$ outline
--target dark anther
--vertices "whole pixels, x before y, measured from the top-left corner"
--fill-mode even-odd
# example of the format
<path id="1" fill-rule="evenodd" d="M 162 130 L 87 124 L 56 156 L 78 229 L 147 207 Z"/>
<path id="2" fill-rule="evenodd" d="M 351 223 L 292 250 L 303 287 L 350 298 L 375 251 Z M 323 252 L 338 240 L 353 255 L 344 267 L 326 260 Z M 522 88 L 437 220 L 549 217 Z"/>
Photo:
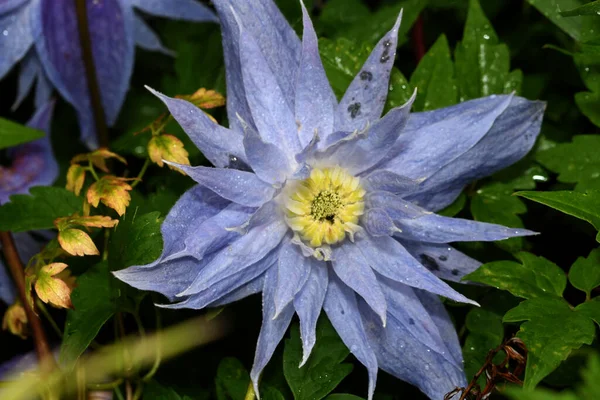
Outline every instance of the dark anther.
<path id="1" fill-rule="evenodd" d="M 440 267 L 439 266 L 434 258 L 426 254 L 421 254 L 420 257 L 421 264 L 431 271 L 439 271 Z"/>
<path id="2" fill-rule="evenodd" d="M 348 106 L 347 110 L 350 114 L 351 118 L 355 118 L 356 116 L 360 114 L 361 103 L 357 102 Z"/>

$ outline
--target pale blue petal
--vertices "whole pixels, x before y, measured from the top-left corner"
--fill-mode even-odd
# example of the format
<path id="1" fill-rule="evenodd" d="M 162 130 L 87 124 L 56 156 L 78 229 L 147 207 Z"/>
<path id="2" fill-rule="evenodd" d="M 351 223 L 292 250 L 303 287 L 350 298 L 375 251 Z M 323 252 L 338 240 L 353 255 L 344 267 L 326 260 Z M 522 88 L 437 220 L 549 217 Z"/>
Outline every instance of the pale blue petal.
<path id="1" fill-rule="evenodd" d="M 335 131 L 349 131 L 362 130 L 369 124 L 377 121 L 380 117 L 384 107 L 388 93 L 390 72 L 393 66 L 396 52 L 398 32 L 402 16 L 401 12 L 394 26 L 379 42 L 346 91 L 339 105 L 336 113 L 335 126 Z"/>
<path id="2" fill-rule="evenodd" d="M 53 89 L 52 85 L 43 69 L 40 66 L 38 77 L 37 75 L 36 87 L 35 92 L 34 103 L 36 110 L 42 108 L 43 106 L 51 101 L 51 96 Z"/>
<path id="3" fill-rule="evenodd" d="M 302 57 L 296 80 L 295 105 L 295 114 L 299 137 L 302 147 L 306 147 L 317 133 L 322 141 L 333 132 L 334 114 L 337 105 L 337 101 L 326 75 L 319 53 L 318 40 L 308 13 L 302 1 L 300 1 L 303 14 L 303 24 Z"/>
<path id="4" fill-rule="evenodd" d="M 207 114 L 197 107 L 187 101 L 168 97 L 150 88 L 147 88 L 154 94 L 162 100 L 170 112 L 190 138 L 207 159 L 217 167 L 225 167 L 229 165 L 230 160 L 230 156 L 235 156 L 245 161 L 245 155 L 242 140 L 242 134 L 222 127 L 210 119 Z"/>
<path id="5" fill-rule="evenodd" d="M 213 191 L 224 198 L 239 204 L 251 207 L 258 207 L 271 199 L 275 192 L 275 188 L 259 179 L 255 173 L 223 168 L 201 167 L 203 166 L 194 167 L 173 163 L 168 163 L 182 170 L 195 181 L 205 187 Z"/>
<path id="6" fill-rule="evenodd" d="M 256 128 L 264 140 L 277 146 L 287 154 L 290 158 L 301 150 L 297 127 L 295 121 L 291 102 L 287 100 L 282 88 L 269 66 L 255 39 L 244 27 L 240 27 L 240 61 L 246 97 Z"/>
<path id="7" fill-rule="evenodd" d="M 480 262 L 470 257 L 455 249 L 446 243 L 437 244 L 435 243 L 415 242 L 406 240 L 401 240 L 402 245 L 424 266 L 438 277 L 446 280 L 465 283 L 461 281 L 462 277 L 474 271 L 481 266 Z"/>
<path id="8" fill-rule="evenodd" d="M 364 186 L 369 192 L 380 191 L 386 191 L 403 197 L 418 190 L 419 185 L 419 181 L 414 180 L 405 176 L 397 174 L 393 172 L 385 170 L 376 170 L 369 174 L 361 180 Z"/>
<path id="9" fill-rule="evenodd" d="M 422 185 L 418 193 L 410 198 L 432 211 L 436 211 L 442 209 L 452 203 L 466 184 L 490 175 L 514 163 L 524 157 L 533 146 L 539 134 L 546 103 L 538 101 L 533 102 L 519 97 L 513 97 L 509 107 L 498 117 L 489 131 L 475 146 L 428 178 Z M 419 121 L 424 120 L 426 116 L 416 113 L 411 118 Z"/>
<path id="10" fill-rule="evenodd" d="M 207 7 L 198 1 L 194 0 L 131 0 L 132 4 L 139 9 L 149 14 L 156 16 L 189 21 L 195 21 L 200 22 L 205 21 L 218 22 L 216 15 Z"/>
<path id="11" fill-rule="evenodd" d="M 430 316 L 436 324 L 440 335 L 450 353 L 458 366 L 463 365 L 463 359 L 461 347 L 456 329 L 446 309 L 438 296 L 419 289 L 415 289 L 414 292 L 418 297 Z"/>
<path id="12" fill-rule="evenodd" d="M 4 14 L 7 13 L 29 1 L 30 0 L 0 0 L 0 14 Z"/>
<path id="13" fill-rule="evenodd" d="M 242 21 L 245 30 L 249 31 L 255 38 L 287 99 L 293 102 L 294 88 L 294 75 L 299 63 L 301 52 L 301 43 L 297 36 L 277 7 L 272 1 L 253 0 L 242 1 L 224 0 L 214 0 L 214 4 L 220 17 L 223 40 L 223 45 L 226 70 L 227 98 L 227 109 L 230 126 L 238 131 L 242 131 L 242 124 L 234 116 L 238 115 L 251 126 L 255 127 L 246 99 L 239 56 L 239 27 L 234 14 Z"/>
<path id="14" fill-rule="evenodd" d="M 420 207 L 415 205 L 411 202 L 402 199 L 398 196 L 392 193 L 385 191 L 375 191 L 367 194 L 366 199 L 367 207 L 384 209 L 391 219 L 394 220 L 418 218 L 431 213 Z"/>
<path id="15" fill-rule="evenodd" d="M 14 65 L 20 61 L 25 55 L 34 42 L 34 38 L 31 23 L 32 6 L 28 4 L 4 15 L 0 15 L 0 55 L 0 80 L 4 77 Z"/>
<path id="16" fill-rule="evenodd" d="M 273 184 L 276 183 L 284 183 L 288 175 L 291 171 L 290 159 L 274 144 L 265 142 L 258 132 L 248 125 L 245 130 L 243 142 L 247 159 L 250 166 L 259 178 L 265 182 Z"/>
<path id="17" fill-rule="evenodd" d="M 398 229 L 394 224 L 394 222 L 385 210 L 381 208 L 369 208 L 362 217 L 362 221 L 367 232 L 373 236 L 392 236 Z"/>
<path id="18" fill-rule="evenodd" d="M 224 296 L 220 298 L 207 306 L 211 307 L 220 307 L 237 301 L 245 298 L 262 291 L 264 286 L 264 280 L 265 274 L 263 274 L 244 285 Z"/>
<path id="19" fill-rule="evenodd" d="M 0 298 L 5 304 L 9 305 L 13 303 L 16 295 L 14 285 L 11 279 L 8 275 L 7 269 L 0 259 Z"/>
<path id="20" fill-rule="evenodd" d="M 332 263 L 334 272 L 341 280 L 346 285 L 353 290 L 366 301 L 369 305 L 380 317 L 384 326 L 386 322 L 386 312 L 387 308 L 385 298 L 374 273 L 365 257 L 357 245 L 351 242 L 347 242 L 333 249 L 333 258 Z"/>
<path id="21" fill-rule="evenodd" d="M 186 290 L 181 292 L 179 296 L 185 296 L 200 292 L 209 288 L 218 282 L 239 273 L 245 269 L 260 261 L 273 249 L 278 246 L 281 241 L 288 230 L 287 226 L 279 216 L 273 215 L 266 218 L 262 225 L 256 227 L 240 237 L 218 252 L 213 260 L 200 272 L 195 280 Z"/>
<path id="22" fill-rule="evenodd" d="M 40 66 L 34 51 L 30 50 L 22 61 L 20 67 L 16 99 L 11 108 L 12 112 L 17 109 L 25 99 L 31 90 L 37 76 L 40 72 Z"/>
<path id="23" fill-rule="evenodd" d="M 302 367 L 307 361 L 316 342 L 316 327 L 317 323 L 325 297 L 328 285 L 328 266 L 322 261 L 317 260 L 313 257 L 308 257 L 305 262 L 310 263 L 310 273 L 307 282 L 298 293 L 294 299 L 293 305 L 300 320 L 300 329 L 303 348 L 303 356 L 299 367 Z"/>
<path id="24" fill-rule="evenodd" d="M 302 288 L 306 282 L 309 276 L 311 268 L 311 262 L 310 258 L 304 257 L 299 247 L 286 238 L 278 252 L 277 269 L 277 280 L 274 294 L 275 312 L 275 318 L 293 301 L 295 296 Z"/>
<path id="25" fill-rule="evenodd" d="M 374 238 L 367 235 L 360 235 L 357 241 L 357 244 L 371 268 L 385 277 L 412 287 L 423 289 L 443 296 L 459 302 L 477 304 L 456 291 L 434 275 L 424 267 L 405 249 L 393 238 L 385 236 Z"/>
<path id="26" fill-rule="evenodd" d="M 446 243 L 462 241 L 495 241 L 502 240 L 513 237 L 533 235 L 537 233 L 524 229 L 510 228 L 499 225 L 457 218 L 452 218 L 434 214 L 429 214 L 420 218 L 412 219 L 407 219 L 396 221 L 396 226 L 402 230 L 394 235 L 402 239 L 435 243 Z"/>
<path id="27" fill-rule="evenodd" d="M 263 294 L 263 322 L 259 336 L 253 365 L 250 376 L 254 386 L 255 393 L 259 394 L 258 385 L 260 374 L 271 358 L 276 348 L 286 331 L 294 314 L 294 309 L 291 304 L 282 311 L 277 318 L 274 318 L 275 314 L 274 294 L 277 277 L 277 270 L 274 268 L 270 268 L 265 275 Z"/>
<path id="28" fill-rule="evenodd" d="M 134 33 L 135 43 L 142 48 L 149 51 L 156 51 L 170 56 L 174 56 L 176 54 L 172 51 L 164 47 L 160 39 L 146 24 L 143 19 L 136 15 L 134 15 L 133 23 L 134 27 Z"/>
<path id="29" fill-rule="evenodd" d="M 390 315 L 388 325 L 384 328 L 377 324 L 378 318 L 362 300 L 359 305 L 367 329 L 368 341 L 376 355 L 380 368 L 385 371 L 399 378 L 416 386 L 432 400 L 442 400 L 446 393 L 451 391 L 456 387 L 466 387 L 467 382 L 462 369 L 449 362 L 441 355 L 425 345 L 403 327 L 394 316 Z"/>
<path id="30" fill-rule="evenodd" d="M 328 287 L 324 303 L 324 309 L 329 319 L 342 340 L 352 353 L 367 369 L 369 378 L 368 391 L 368 400 L 372 400 L 376 384 L 378 368 L 378 364 L 376 356 L 370 345 L 364 325 L 359 311 L 355 292 L 347 286 L 334 274 L 330 274 Z M 373 325 L 382 326 L 379 316 L 373 320 Z"/>

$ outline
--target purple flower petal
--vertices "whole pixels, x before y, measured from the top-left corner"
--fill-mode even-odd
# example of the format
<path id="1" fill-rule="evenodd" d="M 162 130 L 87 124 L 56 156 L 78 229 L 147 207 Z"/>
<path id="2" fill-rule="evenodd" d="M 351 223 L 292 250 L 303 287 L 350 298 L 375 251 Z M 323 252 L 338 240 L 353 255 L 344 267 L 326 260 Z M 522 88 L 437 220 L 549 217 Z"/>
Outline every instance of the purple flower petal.
<path id="1" fill-rule="evenodd" d="M 41 67 L 33 50 L 29 50 L 21 63 L 18 82 L 17 97 L 11 108 L 13 111 L 17 109 L 24 100 L 31 90 L 36 79 L 36 78 L 40 72 Z"/>
<path id="2" fill-rule="evenodd" d="M 91 105 L 83 60 L 81 51 L 75 5 L 72 0 L 42 0 L 33 17 L 34 36 L 39 38 L 35 43 L 38 54 L 50 80 L 65 99 L 77 110 L 83 139 L 91 148 L 97 146 Z M 110 126 L 114 123 L 124 100 L 128 87 L 133 66 L 134 50 L 133 28 L 131 22 L 133 17 L 131 8 L 123 6 L 120 0 L 105 0 L 101 2 L 87 0 L 87 7 L 90 37 L 97 78 L 106 120 Z"/>
<path id="3" fill-rule="evenodd" d="M 286 331 L 294 314 L 294 309 L 290 303 L 275 319 L 275 310 L 274 293 L 276 285 L 277 275 L 277 270 L 274 268 L 270 268 L 265 275 L 263 293 L 263 322 L 259 336 L 253 365 L 250 376 L 254 386 L 255 393 L 259 394 L 258 385 L 261 372 L 267 364 Z"/>
<path id="4" fill-rule="evenodd" d="M 271 143 L 265 142 L 258 132 L 251 127 L 247 125 L 244 137 L 243 142 L 247 159 L 250 166 L 259 178 L 265 182 L 272 184 L 285 182 L 286 178 L 292 171 L 291 161 L 279 147 Z"/>
<path id="5" fill-rule="evenodd" d="M 356 295 L 353 290 L 348 287 L 334 274 L 330 274 L 329 282 L 324 304 L 324 309 L 329 319 L 342 340 L 352 353 L 367 369 L 369 378 L 368 391 L 368 400 L 372 400 L 376 383 L 378 367 L 377 359 L 368 339 L 367 334 L 360 315 L 357 302 Z M 379 316 L 372 321 L 374 325 L 382 326 Z M 366 307 L 371 311 L 370 305 Z"/>
<path id="6" fill-rule="evenodd" d="M 369 208 L 361 219 L 364 226 L 368 233 L 373 236 L 392 236 L 398 229 L 394 224 L 394 222 L 385 210 L 381 208 Z"/>
<path id="7" fill-rule="evenodd" d="M 156 51 L 171 56 L 175 56 L 174 52 L 164 47 L 160 39 L 146 24 L 143 19 L 134 14 L 133 19 L 134 39 L 136 44 L 142 48 L 149 51 Z"/>
<path id="8" fill-rule="evenodd" d="M 309 357 L 316 340 L 316 325 L 322 308 L 326 293 L 328 284 L 328 268 L 325 263 L 311 257 L 306 259 L 306 262 L 310 263 L 310 273 L 308 279 L 305 284 L 295 297 L 293 304 L 300 321 L 300 329 L 303 348 L 303 356 L 299 368 L 305 364 Z"/>
<path id="9" fill-rule="evenodd" d="M 34 42 L 34 36 L 32 30 L 31 20 L 32 8 L 30 4 L 24 6 L 20 8 L 13 9 L 18 2 L 12 1 L 8 3 L 0 3 L 0 55 L 0 80 L 4 77 L 14 65 L 22 59 Z M 12 12 L 4 13 L 12 8 Z M 3 5 L 6 9 L 2 9 Z"/>
<path id="10" fill-rule="evenodd" d="M 313 263 L 311 259 L 303 256 L 299 246 L 291 243 L 290 240 L 285 240 L 278 252 L 277 263 L 277 280 L 274 294 L 275 312 L 275 318 L 293 301 L 295 296 L 302 288 L 308 279 L 311 269 Z"/>
<path id="11" fill-rule="evenodd" d="M 343 283 L 360 295 L 381 318 L 381 321 L 385 326 L 387 309 L 385 298 L 374 273 L 365 257 L 358 247 L 354 243 L 348 242 L 338 247 L 334 248 L 332 265 L 335 273 Z"/>
<path id="12" fill-rule="evenodd" d="M 367 199 L 367 205 L 371 208 L 377 208 L 384 209 L 389 217 L 393 220 L 409 219 L 418 218 L 431 213 L 422 208 L 402 199 L 398 196 L 386 191 L 375 191 L 367 194 L 366 201 Z"/>
<path id="13" fill-rule="evenodd" d="M 235 290 L 220 298 L 214 302 L 209 305 L 209 307 L 220 307 L 237 301 L 262 291 L 264 286 L 264 280 L 265 274 L 263 274 Z"/>
<path id="14" fill-rule="evenodd" d="M 22 5 L 29 0 L 0 0 L 0 14 L 4 14 L 9 12 Z"/>
<path id="15" fill-rule="evenodd" d="M 201 22 L 206 21 L 218 22 L 216 15 L 206 6 L 195 0 L 171 0 L 167 1 L 161 0 L 130 0 L 133 6 L 151 15 L 176 19 Z"/>
<path id="16" fill-rule="evenodd" d="M 335 130 L 348 131 L 362 130 L 370 123 L 377 121 L 380 117 L 386 101 L 389 85 L 389 78 L 394 62 L 396 52 L 398 32 L 402 16 L 401 12 L 393 28 L 380 40 L 363 66 L 346 91 L 338 107 L 335 122 Z"/>
<path id="17" fill-rule="evenodd" d="M 376 170 L 370 173 L 362 179 L 364 187 L 371 192 L 380 191 L 386 191 L 403 197 L 406 195 L 417 191 L 419 186 L 419 181 L 385 170 L 381 169 L 380 170 Z"/>
<path id="18" fill-rule="evenodd" d="M 319 53 L 318 40 L 311 21 L 303 2 L 299 2 L 302 8 L 304 30 L 302 44 L 302 57 L 297 75 L 295 97 L 295 115 L 300 141 L 303 148 L 308 145 L 317 133 L 322 141 L 333 131 L 334 115 L 337 105 L 337 101 L 326 75 Z"/>

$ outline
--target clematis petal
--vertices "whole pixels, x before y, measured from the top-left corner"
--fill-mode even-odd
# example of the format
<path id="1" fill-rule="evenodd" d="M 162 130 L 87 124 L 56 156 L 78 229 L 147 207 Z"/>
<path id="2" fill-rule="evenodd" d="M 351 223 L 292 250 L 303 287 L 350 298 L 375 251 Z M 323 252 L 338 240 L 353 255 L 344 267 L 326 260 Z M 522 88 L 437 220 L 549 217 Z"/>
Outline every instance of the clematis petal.
<path id="1" fill-rule="evenodd" d="M 385 170 L 377 170 L 368 174 L 363 180 L 365 188 L 371 192 L 378 191 L 386 191 L 403 197 L 417 191 L 419 186 L 419 181 Z"/>
<path id="2" fill-rule="evenodd" d="M 6 305 L 10 305 L 15 301 L 16 295 L 13 282 L 9 276 L 5 267 L 0 260 L 0 298 Z"/>
<path id="3" fill-rule="evenodd" d="M 414 179 L 422 179 L 431 175 L 469 150 L 487 134 L 493 125 L 495 120 L 506 110 L 512 99 L 512 95 L 502 95 L 473 100 L 439 110 L 430 111 L 425 123 L 423 118 L 414 118 L 412 114 L 403 132 L 389 154 L 396 157 L 381 166 L 385 169 L 400 173 Z"/>
<path id="4" fill-rule="evenodd" d="M 445 243 L 461 241 L 494 241 L 507 239 L 512 237 L 534 235 L 537 233 L 524 229 L 510 228 L 499 225 L 457 218 L 452 218 L 434 214 L 429 214 L 420 218 L 412 219 L 405 219 L 396 221 L 396 225 L 402 230 L 394 235 L 401 239 L 434 243 Z"/>
<path id="5" fill-rule="evenodd" d="M 442 399 L 445 395 L 456 387 L 466 387 L 467 382 L 463 370 L 447 360 L 441 355 L 421 342 L 408 331 L 404 327 L 394 316 L 390 316 L 388 326 L 384 328 L 377 324 L 378 318 L 362 300 L 359 306 L 367 331 L 368 342 L 375 353 L 380 368 L 395 376 L 416 386 L 432 399 Z"/>
<path id="6" fill-rule="evenodd" d="M 97 142 L 91 105 L 79 38 L 75 2 L 68 0 L 41 0 L 33 18 L 34 36 L 38 38 L 35 42 L 37 52 L 50 80 L 59 92 L 77 111 L 82 134 L 82 140 L 89 146 L 93 148 L 97 146 Z M 118 0 L 106 0 L 102 2 L 87 0 L 88 16 L 88 26 L 102 103 L 107 123 L 112 126 L 116 119 L 125 97 L 133 67 L 134 49 L 133 29 L 130 23 L 133 17 L 131 9 Z"/>
<path id="7" fill-rule="evenodd" d="M 287 99 L 292 103 L 294 90 L 294 75 L 299 63 L 301 51 L 301 44 L 296 34 L 273 2 L 258 0 L 237 1 L 231 0 L 215 0 L 213 2 L 218 12 L 221 24 L 226 72 L 227 96 L 227 109 L 230 126 L 234 129 L 241 132 L 243 128 L 239 120 L 233 116 L 239 115 L 250 125 L 256 128 L 246 99 L 239 56 L 240 47 L 239 40 L 239 26 L 234 14 L 244 21 L 244 29 L 254 36 L 266 59 L 270 69 L 274 74 Z"/>
<path id="8" fill-rule="evenodd" d="M 452 203 L 466 184 L 473 181 L 490 175 L 514 163 L 524 157 L 532 148 L 540 131 L 545 106 L 545 102 L 531 101 L 517 97 L 513 97 L 509 106 L 495 121 L 488 133 L 474 146 L 458 158 L 445 166 L 427 179 L 422 185 L 418 193 L 410 198 L 427 208 L 435 211 L 443 208 Z M 422 119 L 421 114 L 413 114 L 415 119 Z"/>
<path id="9" fill-rule="evenodd" d="M 196 167 L 192 167 L 175 163 L 168 163 L 182 170 L 199 184 L 213 191 L 224 198 L 239 204 L 251 207 L 257 207 L 263 204 L 272 198 L 275 192 L 274 188 L 261 180 L 253 173 L 233 169 L 204 167 L 200 166 Z"/>
<path id="10" fill-rule="evenodd" d="M 160 39 L 146 24 L 143 19 L 136 15 L 133 15 L 133 23 L 134 35 L 135 43 L 142 48 L 149 51 L 155 51 L 160 52 L 167 55 L 174 56 L 175 54 L 174 52 L 164 47 Z"/>
<path id="11" fill-rule="evenodd" d="M 379 42 L 375 47 L 365 63 L 346 91 L 337 109 L 334 128 L 337 131 L 349 131 L 362 130 L 370 123 L 377 121 L 380 117 L 384 107 L 388 91 L 390 74 L 395 58 L 398 32 L 402 16 L 401 11 L 394 26 Z"/>
<path id="12" fill-rule="evenodd" d="M 301 150 L 297 127 L 295 121 L 291 102 L 287 100 L 283 90 L 276 77 L 271 70 L 262 52 L 255 39 L 244 27 L 240 25 L 240 57 L 241 69 L 246 97 L 257 130 L 264 140 L 277 146 L 291 158 Z"/>
<path id="13" fill-rule="evenodd" d="M 298 132 L 302 148 L 306 147 L 317 133 L 322 141 L 333 131 L 334 113 L 337 106 L 337 101 L 326 75 L 319 53 L 318 40 L 311 21 L 303 2 L 299 2 L 302 8 L 304 29 L 302 43 L 302 56 L 296 79 L 295 102 L 295 115 Z"/>
<path id="14" fill-rule="evenodd" d="M 200 272 L 194 282 L 185 290 L 180 293 L 179 296 L 186 296 L 206 290 L 218 282 L 236 274 L 258 262 L 280 243 L 287 231 L 287 226 L 279 217 L 272 215 L 266 217 L 262 224 L 250 230 L 246 234 L 241 236 L 216 254 L 215 258 Z"/>
<path id="15" fill-rule="evenodd" d="M 167 2 L 163 0 L 130 0 L 132 5 L 145 12 L 152 15 L 157 16 L 190 21 L 198 21 L 196 22 L 207 21 L 218 22 L 218 19 L 214 13 L 207 7 L 198 1 L 192 0 L 171 0 Z"/>
<path id="16" fill-rule="evenodd" d="M 364 255 L 355 244 L 350 242 L 338 247 L 334 248 L 332 265 L 335 273 L 341 281 L 353 290 L 366 301 L 373 310 L 379 315 L 384 326 L 386 323 L 387 307 L 385 298 L 374 273 Z"/>
<path id="17" fill-rule="evenodd" d="M 276 183 L 283 183 L 291 172 L 291 168 L 290 161 L 285 154 L 274 144 L 265 142 L 258 132 L 248 125 L 245 131 L 243 142 L 247 159 L 252 169 L 260 179 L 267 183 L 273 184 Z"/>
<path id="18" fill-rule="evenodd" d="M 404 105 L 394 108 L 370 127 L 365 137 L 354 140 L 344 140 L 333 146 L 325 151 L 323 157 L 349 170 L 353 175 L 357 175 L 367 170 L 375 165 L 385 157 L 397 140 L 405 125 L 409 117 L 410 109 L 416 97 L 416 89 L 412 96 Z"/>
<path id="19" fill-rule="evenodd" d="M 303 356 L 299 367 L 302 367 L 307 361 L 316 342 L 316 329 L 317 321 L 323 306 L 328 284 L 328 269 L 325 263 L 317 260 L 313 257 L 308 257 L 305 262 L 310 263 L 310 271 L 309 276 L 306 282 L 294 299 L 293 305 L 300 320 L 300 329 L 303 348 Z"/>
<path id="20" fill-rule="evenodd" d="M 225 167 L 229 165 L 231 155 L 237 157 L 245 161 L 244 147 L 242 141 L 242 134 L 222 127 L 214 122 L 201 110 L 192 104 L 184 100 L 180 99 L 170 98 L 148 87 L 146 87 L 166 105 L 170 112 L 193 142 L 202 152 L 207 159 L 217 167 Z"/>
<path id="21" fill-rule="evenodd" d="M 309 258 L 303 256 L 298 245 L 292 244 L 288 238 L 283 243 L 278 253 L 277 264 L 277 280 L 274 294 L 275 312 L 274 318 L 277 318 L 282 311 L 293 301 L 295 296 L 302 288 L 308 279 L 311 269 L 312 263 Z"/>
<path id="22" fill-rule="evenodd" d="M 401 244 L 410 252 L 412 256 L 439 278 L 460 283 L 463 276 L 472 272 L 481 266 L 480 262 L 466 255 L 455 249 L 446 243 L 433 243 L 417 242 L 405 240 L 400 240 Z"/>
<path id="23" fill-rule="evenodd" d="M 235 290 L 220 298 L 214 302 L 209 305 L 209 307 L 220 307 L 237 301 L 262 291 L 264 286 L 264 280 L 265 274 L 263 274 Z"/>
<path id="24" fill-rule="evenodd" d="M 355 292 L 347 286 L 334 274 L 330 274 L 329 282 L 324 304 L 324 309 L 329 319 L 342 340 L 352 353 L 367 369 L 369 378 L 368 391 L 368 400 L 372 400 L 376 383 L 378 367 L 378 362 L 375 354 L 369 342 L 367 334 L 360 315 Z M 380 317 L 376 317 L 372 321 L 374 325 L 382 326 L 380 322 Z M 371 311 L 370 306 L 367 307 Z"/>
<path id="25" fill-rule="evenodd" d="M 53 89 L 52 85 L 42 67 L 40 66 L 38 75 L 37 76 L 36 86 L 35 90 L 34 103 L 36 110 L 40 109 L 47 103 L 51 102 L 51 97 Z"/>
<path id="26" fill-rule="evenodd" d="M 415 289 L 414 292 L 420 300 L 423 306 L 429 315 L 436 324 L 440 335 L 450 353 L 459 367 L 463 364 L 463 358 L 460 344 L 456 329 L 447 311 L 439 297 L 435 295 L 419 289 Z"/>
<path id="27" fill-rule="evenodd" d="M 3 34 L 0 38 L 0 53 L 3 57 L 0 57 L 0 80 L 4 77 L 14 65 L 22 59 L 34 42 L 34 37 L 31 22 L 32 6 L 29 4 L 19 8 L 15 8 L 19 5 L 15 0 L 3 6 L 7 9 L 2 11 L 10 11 L 6 14 L 0 13 L 0 30 Z"/>
<path id="28" fill-rule="evenodd" d="M 364 226 L 368 233 L 374 236 L 390 236 L 394 234 L 398 229 L 394 224 L 394 222 L 385 210 L 381 208 L 371 208 L 367 210 L 362 219 Z"/>
<path id="29" fill-rule="evenodd" d="M 33 50 L 29 50 L 21 62 L 18 82 L 17 97 L 11 108 L 13 111 L 17 109 L 25 99 L 31 90 L 36 78 L 40 72 L 40 66 L 35 53 Z"/>
<path id="30" fill-rule="evenodd" d="M 275 304 L 274 300 L 277 275 L 277 270 L 274 268 L 270 268 L 265 275 L 263 293 L 263 321 L 258 341 L 253 366 L 250 375 L 254 388 L 255 393 L 259 394 L 258 385 L 261 372 L 271 358 L 278 344 L 281 340 L 287 329 L 294 314 L 294 309 L 290 303 L 280 314 L 277 318 L 274 318 L 275 314 Z"/>
<path id="31" fill-rule="evenodd" d="M 375 191 L 367 194 L 367 203 L 369 207 L 384 209 L 389 217 L 393 220 L 409 219 L 418 218 L 432 213 L 422 208 L 391 193 L 386 191 Z"/>
<path id="32" fill-rule="evenodd" d="M 424 267 L 405 249 L 393 238 L 385 236 L 375 238 L 368 235 L 363 235 L 357 241 L 357 245 L 363 253 L 367 263 L 379 274 L 385 277 L 412 287 L 423 289 L 443 296 L 459 302 L 477 304 L 456 291 L 439 279 Z"/>
<path id="33" fill-rule="evenodd" d="M 1 0 L 0 3 L 0 14 L 4 14 L 9 12 L 22 5 L 29 0 Z"/>

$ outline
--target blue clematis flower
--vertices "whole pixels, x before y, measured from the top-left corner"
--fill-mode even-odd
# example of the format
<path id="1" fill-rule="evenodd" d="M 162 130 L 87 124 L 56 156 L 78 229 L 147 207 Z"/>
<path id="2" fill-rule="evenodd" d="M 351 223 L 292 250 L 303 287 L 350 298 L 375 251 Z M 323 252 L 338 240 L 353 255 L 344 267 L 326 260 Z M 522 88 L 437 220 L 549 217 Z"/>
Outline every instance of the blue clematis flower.
<path id="1" fill-rule="evenodd" d="M 82 134 L 82 139 L 90 148 L 98 147 L 79 38 L 75 4 L 74 0 L 0 0 L 0 80 L 17 62 L 22 61 L 16 106 L 24 99 L 37 79 L 35 102 L 37 107 L 46 103 L 53 87 L 76 109 Z M 92 49 L 106 122 L 111 125 L 115 122 L 127 92 L 133 67 L 135 43 L 144 49 L 171 54 L 162 45 L 159 39 L 138 15 L 134 13 L 133 7 L 151 15 L 193 21 L 217 21 L 216 16 L 207 8 L 195 0 L 86 0 Z"/>
<path id="2" fill-rule="evenodd" d="M 369 371 L 368 398 L 373 397 L 378 367 L 418 387 L 431 398 L 438 399 L 456 386 L 466 385 L 458 337 L 438 295 L 460 302 L 473 303 L 439 278 L 458 281 L 481 264 L 451 247 L 448 243 L 460 241 L 495 241 L 534 232 L 434 214 L 454 200 L 468 182 L 491 174 L 519 160 L 531 149 L 539 132 L 545 104 L 510 95 L 492 96 L 433 111 L 409 114 L 413 99 L 382 116 L 395 54 L 401 16 L 391 30 L 380 40 L 339 103 L 331 90 L 319 56 L 317 38 L 308 14 L 303 7 L 304 36 L 300 40 L 271 0 L 214 0 L 222 25 L 227 81 L 229 130 L 212 122 L 208 116 L 188 102 L 156 93 L 194 142 L 216 168 L 177 165 L 199 184 L 180 197 L 163 224 L 164 253 L 153 263 L 116 272 L 117 277 L 135 287 L 161 293 L 174 303 L 162 307 L 199 309 L 223 305 L 262 291 L 263 320 L 251 376 L 257 390 L 259 376 L 287 329 L 294 314 L 299 316 L 305 363 L 314 344 L 316 320 L 323 309 L 347 347 Z"/>

